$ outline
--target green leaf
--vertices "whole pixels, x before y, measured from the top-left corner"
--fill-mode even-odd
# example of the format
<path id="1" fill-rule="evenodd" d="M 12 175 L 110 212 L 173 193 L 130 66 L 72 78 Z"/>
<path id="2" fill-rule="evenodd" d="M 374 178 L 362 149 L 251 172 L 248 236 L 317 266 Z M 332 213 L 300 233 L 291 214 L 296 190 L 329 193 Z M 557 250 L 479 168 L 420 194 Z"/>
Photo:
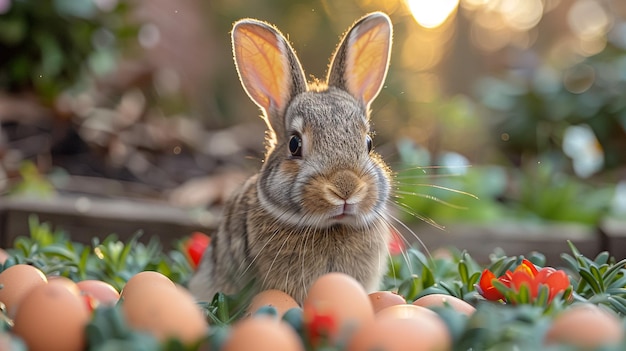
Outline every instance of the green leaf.
<path id="1" fill-rule="evenodd" d="M 626 287 L 626 276 L 622 276 L 619 278 L 615 278 L 611 280 L 610 279 L 610 284 L 609 284 L 607 289 L 612 288 L 619 288 Z"/>
<path id="2" fill-rule="evenodd" d="M 623 315 L 626 315 L 626 299 L 622 298 L 618 296 L 609 296 L 607 299 L 611 306 L 619 313 Z"/>
<path id="3" fill-rule="evenodd" d="M 463 285 L 468 286 L 469 284 L 470 279 L 469 277 L 468 268 L 464 260 L 460 260 L 458 264 L 458 269 L 460 278 Z"/>
<path id="4" fill-rule="evenodd" d="M 445 289 L 446 293 L 453 296 L 458 297 L 459 294 L 456 288 L 452 285 L 451 284 L 453 283 L 449 282 L 441 281 L 440 283 L 439 281 L 439 286 Z"/>
<path id="5" fill-rule="evenodd" d="M 593 276 L 598 284 L 601 291 L 605 291 L 605 286 L 604 282 L 603 277 L 600 271 L 597 267 L 592 265 L 591 267 L 590 265 L 590 271 Z"/>
<path id="6" fill-rule="evenodd" d="M 547 285 L 541 284 L 539 286 L 537 298 L 536 299 L 534 305 L 539 306 L 546 306 L 548 305 L 549 295 L 549 288 Z"/>
<path id="7" fill-rule="evenodd" d="M 603 290 L 598 282 L 592 274 L 587 270 L 581 267 L 579 271 L 579 273 L 582 279 L 589 284 L 594 293 L 598 294 L 603 292 Z"/>
<path id="8" fill-rule="evenodd" d="M 568 264 L 570 269 L 577 272 L 578 271 L 580 266 L 578 263 L 578 261 L 568 254 L 564 253 L 563 253 L 560 255 L 563 260 Z"/>
<path id="9" fill-rule="evenodd" d="M 435 279 L 432 270 L 426 265 L 422 267 L 422 274 L 421 278 L 422 280 L 422 284 L 421 289 L 423 289 L 431 286 L 435 284 Z"/>
<path id="10" fill-rule="evenodd" d="M 421 282 L 419 276 L 412 276 L 412 277 L 403 281 L 398 288 L 398 294 L 402 296 L 407 300 L 413 300 L 417 295 L 421 289 Z"/>
<path id="11" fill-rule="evenodd" d="M 623 259 L 613 265 L 605 271 L 603 275 L 603 279 L 605 282 L 608 281 L 612 281 L 618 273 L 622 272 L 623 274 L 622 270 L 626 265 L 626 259 Z"/>
<path id="12" fill-rule="evenodd" d="M 519 304 L 520 303 L 527 304 L 531 303 L 532 299 L 532 298 L 528 284 L 522 283 L 519 288 L 517 292 L 517 296 Z"/>
<path id="13" fill-rule="evenodd" d="M 76 253 L 64 247 L 56 245 L 52 245 L 44 247 L 39 251 L 43 254 L 49 257 L 58 257 L 64 259 L 73 263 L 78 263 L 79 259 L 76 254 Z"/>
<path id="14" fill-rule="evenodd" d="M 595 259 L 594 262 L 599 266 L 606 264 L 607 264 L 610 257 L 610 255 L 607 251 L 603 251 L 598 254 Z"/>
<path id="15" fill-rule="evenodd" d="M 467 286 L 469 291 L 471 291 L 475 290 L 475 286 L 479 281 L 481 274 L 481 272 L 476 272 L 469 278 L 468 283 L 468 285 Z"/>
<path id="16" fill-rule="evenodd" d="M 585 258 L 576 247 L 569 239 L 567 242 L 573 254 L 573 255 L 580 266 L 580 267 L 587 268 L 589 267 L 589 265 Z"/>
<path id="17" fill-rule="evenodd" d="M 217 308 L 217 316 L 222 323 L 226 323 L 230 320 L 229 308 L 228 304 L 226 300 L 226 296 L 222 293 L 217 293 L 214 299 L 215 299 Z"/>

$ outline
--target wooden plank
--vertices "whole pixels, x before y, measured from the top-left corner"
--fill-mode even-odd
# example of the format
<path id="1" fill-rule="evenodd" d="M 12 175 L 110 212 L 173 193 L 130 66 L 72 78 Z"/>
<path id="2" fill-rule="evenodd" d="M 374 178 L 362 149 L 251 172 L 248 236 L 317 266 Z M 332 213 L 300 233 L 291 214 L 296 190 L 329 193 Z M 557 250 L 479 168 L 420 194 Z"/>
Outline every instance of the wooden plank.
<path id="1" fill-rule="evenodd" d="M 196 214 L 166 204 L 134 200 L 118 199 L 100 199 L 77 196 L 58 196 L 48 199 L 16 198 L 4 198 L 1 207 L 3 211 L 0 233 L 0 244 L 4 247 L 10 246 L 17 235 L 28 235 L 28 218 L 32 215 L 36 215 L 41 222 L 48 222 L 56 228 L 66 231 L 74 241 L 89 243 L 92 237 L 102 238 L 113 233 L 117 234 L 122 240 L 127 240 L 139 231 L 144 231 L 143 240 L 146 241 L 154 235 L 160 239 L 165 247 L 169 247 L 177 240 L 196 231 L 201 231 L 209 233 L 214 230 L 217 220 L 216 216 L 208 212 Z"/>
<path id="2" fill-rule="evenodd" d="M 600 224 L 600 232 L 604 243 L 611 255 L 613 255 L 618 260 L 626 258 L 626 219 L 608 218 Z"/>

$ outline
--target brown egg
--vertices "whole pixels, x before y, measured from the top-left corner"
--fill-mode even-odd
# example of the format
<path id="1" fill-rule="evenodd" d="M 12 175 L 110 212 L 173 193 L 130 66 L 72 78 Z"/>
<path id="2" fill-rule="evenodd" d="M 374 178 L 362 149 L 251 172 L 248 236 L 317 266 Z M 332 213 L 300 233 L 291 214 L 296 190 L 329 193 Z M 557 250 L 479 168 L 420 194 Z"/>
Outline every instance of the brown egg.
<path id="1" fill-rule="evenodd" d="M 295 307 L 299 307 L 298 303 L 288 294 L 282 291 L 278 290 L 266 290 L 261 292 L 254 296 L 248 309 L 246 314 L 251 315 L 255 313 L 259 308 L 266 306 L 270 306 L 274 307 L 277 311 L 280 318 L 283 314 L 290 309 Z"/>
<path id="2" fill-rule="evenodd" d="M 81 292 L 81 294 L 89 296 L 93 298 L 101 305 L 106 305 L 111 306 L 116 304 L 119 299 L 120 295 L 118 291 L 110 284 L 102 281 L 96 280 L 84 280 L 76 283 Z"/>
<path id="3" fill-rule="evenodd" d="M 122 310 L 129 326 L 137 330 L 149 332 L 159 340 L 164 341 L 170 338 L 175 338 L 186 344 L 190 344 L 196 342 L 205 336 L 208 331 L 208 325 L 203 313 L 189 292 L 173 285 L 163 284 L 162 286 L 147 284 L 143 286 L 133 286 L 133 291 L 122 301 Z"/>
<path id="4" fill-rule="evenodd" d="M 565 344 L 587 349 L 597 349 L 603 346 L 616 344 L 623 340 L 624 336 L 624 332 L 620 320 L 615 315 L 592 304 L 581 304 L 572 306 L 561 313 L 555 318 L 546 335 L 545 340 L 545 344 Z"/>
<path id="5" fill-rule="evenodd" d="M 376 313 L 385 308 L 396 305 L 402 304 L 406 304 L 406 300 L 401 296 L 395 293 L 388 291 L 380 291 L 374 292 L 368 295 L 369 298 L 375 313 Z"/>
<path id="6" fill-rule="evenodd" d="M 16 312 L 12 332 L 23 339 L 30 351 L 82 351 L 86 348 L 85 327 L 89 321 L 90 315 L 81 297 L 76 295 L 66 287 L 61 284 L 44 284 L 32 288 L 24 297 Z"/>
<path id="7" fill-rule="evenodd" d="M 437 314 L 433 311 L 427 308 L 419 306 L 408 304 L 401 305 L 396 305 L 388 307 L 380 311 L 376 315 L 376 319 L 386 318 L 409 319 L 414 317 L 421 318 L 422 316 L 433 317 L 439 318 Z"/>
<path id="8" fill-rule="evenodd" d="M 136 274 L 128 280 L 121 292 L 120 298 L 126 300 L 135 298 L 140 299 L 145 295 L 146 291 L 176 288 L 175 284 L 168 278 L 164 275 L 158 272 L 152 271 L 144 271 Z M 135 297 L 136 290 L 138 292 Z"/>
<path id="9" fill-rule="evenodd" d="M 355 279 L 348 275 L 341 273 L 330 273 L 320 277 L 310 288 L 303 304 L 303 316 L 305 324 L 319 324 L 317 321 L 323 320 L 325 324 L 329 326 L 329 330 L 325 330 L 331 340 L 336 339 L 344 330 L 355 327 L 360 324 L 373 320 L 374 316 L 374 311 L 367 294 L 363 287 Z"/>
<path id="10" fill-rule="evenodd" d="M 80 290 L 77 284 L 72 280 L 66 277 L 62 276 L 54 275 L 49 275 L 51 276 L 47 276 L 48 283 L 51 284 L 57 284 L 61 285 L 65 287 L 73 293 L 78 296 L 80 295 Z"/>
<path id="11" fill-rule="evenodd" d="M 20 301 L 28 291 L 37 286 L 47 284 L 47 277 L 38 269 L 30 265 L 24 264 L 18 264 L 8 268 L 1 273 L 0 274 L 0 302 L 4 303 L 6 307 L 9 316 L 13 317 L 16 309 Z"/>
<path id="12" fill-rule="evenodd" d="M 467 316 L 471 316 L 476 310 L 475 307 L 465 301 L 460 299 L 453 296 L 442 294 L 430 294 L 422 297 L 413 302 L 413 305 L 424 307 L 437 307 L 441 306 L 444 307 L 448 305 L 452 308 L 458 312 L 466 314 Z"/>
<path id="13" fill-rule="evenodd" d="M 260 351 L 305 351 L 304 347 L 300 338 L 296 333 L 293 328 L 283 322 L 271 318 L 266 316 L 256 316 L 241 320 L 233 325 L 231 333 L 222 346 L 222 351 L 247 351 L 251 350 Z"/>
<path id="14" fill-rule="evenodd" d="M 351 337 L 347 346 L 347 351 L 365 351 L 374 350 L 397 351 L 442 351 L 451 350 L 452 344 L 452 338 L 445 324 L 435 312 L 419 306 L 405 304 L 391 306 L 379 312 L 374 320 L 362 325 Z"/>
<path id="15" fill-rule="evenodd" d="M 7 251 L 1 248 L 0 249 L 0 264 L 4 264 L 9 257 L 11 257 Z"/>

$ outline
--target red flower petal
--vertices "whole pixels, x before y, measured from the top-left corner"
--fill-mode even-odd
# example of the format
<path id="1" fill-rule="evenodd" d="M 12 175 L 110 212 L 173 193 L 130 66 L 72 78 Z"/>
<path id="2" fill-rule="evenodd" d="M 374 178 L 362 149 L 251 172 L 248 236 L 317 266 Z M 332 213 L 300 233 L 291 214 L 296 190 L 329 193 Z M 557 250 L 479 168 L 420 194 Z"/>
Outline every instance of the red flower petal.
<path id="1" fill-rule="evenodd" d="M 396 255 L 400 254 L 405 251 L 406 247 L 405 240 L 396 230 L 392 228 L 391 231 L 391 239 L 388 246 L 389 252 L 392 255 Z"/>
<path id="2" fill-rule="evenodd" d="M 493 285 L 492 281 L 496 279 L 495 274 L 487 269 L 485 269 L 482 273 L 481 277 L 478 284 L 479 289 L 479 293 L 488 300 L 495 301 L 500 300 L 505 298 Z"/>
<path id="3" fill-rule="evenodd" d="M 514 272 L 522 271 L 529 275 L 530 277 L 534 277 L 537 275 L 538 271 L 534 264 L 528 260 L 527 259 L 523 259 L 522 263 L 516 268 Z"/>
<path id="4" fill-rule="evenodd" d="M 512 286 L 518 291 L 523 284 L 526 284 L 528 287 L 532 298 L 536 298 L 538 294 L 538 282 L 525 270 L 517 270 L 513 273 L 511 277 L 511 282 Z"/>
<path id="5" fill-rule="evenodd" d="M 548 286 L 550 291 L 549 298 L 550 302 L 557 294 L 566 290 L 570 285 L 569 278 L 565 272 L 561 270 L 557 270 L 551 267 L 545 267 L 540 270 L 536 278 L 538 284 L 543 284 Z"/>
<path id="6" fill-rule="evenodd" d="M 210 237 L 204 233 L 198 232 L 194 232 L 185 244 L 185 249 L 188 256 L 191 264 L 193 268 L 196 268 L 200 261 L 206 249 L 210 243 Z"/>

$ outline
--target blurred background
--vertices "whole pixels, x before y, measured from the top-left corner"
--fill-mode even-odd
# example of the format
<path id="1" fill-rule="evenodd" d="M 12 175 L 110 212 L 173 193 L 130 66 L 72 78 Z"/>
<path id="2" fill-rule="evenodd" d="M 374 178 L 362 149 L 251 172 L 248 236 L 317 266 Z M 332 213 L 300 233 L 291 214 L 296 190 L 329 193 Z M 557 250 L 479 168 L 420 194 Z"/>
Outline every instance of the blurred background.
<path id="1" fill-rule="evenodd" d="M 387 83 L 371 109 L 377 148 L 397 174 L 396 200 L 403 220 L 410 225 L 433 221 L 438 223 L 561 222 L 595 226 L 606 218 L 626 218 L 626 2 L 619 0 L 298 0 L 193 0 L 179 1 L 157 0 L 0 0 L 0 202 L 24 197 L 43 202 L 63 196 L 78 197 L 72 206 L 80 210 L 101 199 L 136 200 L 178 208 L 209 227 L 215 223 L 213 214 L 231 190 L 262 164 L 264 131 L 258 108 L 248 99 L 240 85 L 232 60 L 229 32 L 235 19 L 254 17 L 275 24 L 292 43 L 308 75 L 324 77 L 329 59 L 343 32 L 363 14 L 378 10 L 388 13 L 394 25 L 394 45 Z"/>

